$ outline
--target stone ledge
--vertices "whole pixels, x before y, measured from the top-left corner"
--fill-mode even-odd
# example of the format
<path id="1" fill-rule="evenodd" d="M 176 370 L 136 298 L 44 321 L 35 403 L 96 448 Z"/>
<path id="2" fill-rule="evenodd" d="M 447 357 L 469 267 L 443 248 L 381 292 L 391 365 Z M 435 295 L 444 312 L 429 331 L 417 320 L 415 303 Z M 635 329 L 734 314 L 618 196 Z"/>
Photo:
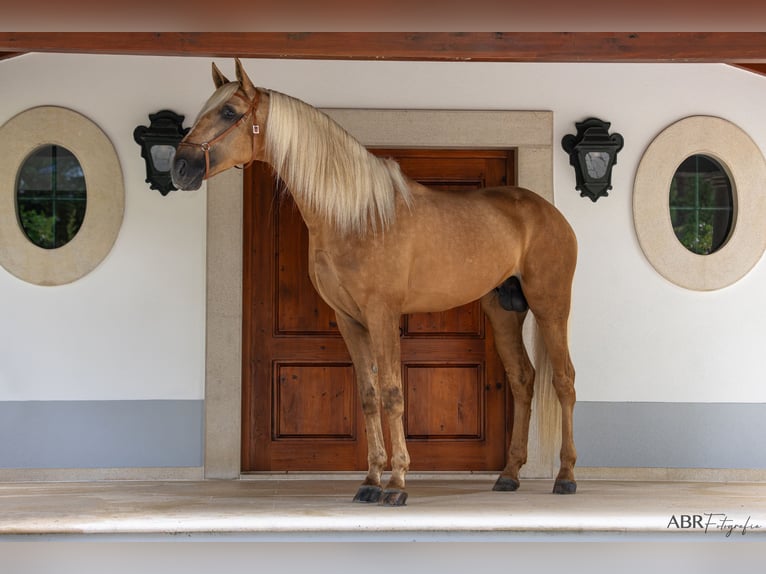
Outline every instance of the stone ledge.
<path id="1" fill-rule="evenodd" d="M 475 540 L 648 538 L 725 540 L 728 527 L 733 538 L 766 541 L 766 485 L 758 483 L 709 483 L 580 481 L 576 496 L 551 495 L 552 480 L 526 480 L 516 493 L 491 492 L 492 480 L 466 481 L 418 479 L 410 481 L 408 506 L 401 508 L 387 508 L 351 503 L 358 482 L 346 480 L 284 480 L 54 483 L 0 484 L 0 537 L 59 536 L 146 538 L 188 536 L 220 539 L 307 540 L 332 538 L 338 540 Z"/>

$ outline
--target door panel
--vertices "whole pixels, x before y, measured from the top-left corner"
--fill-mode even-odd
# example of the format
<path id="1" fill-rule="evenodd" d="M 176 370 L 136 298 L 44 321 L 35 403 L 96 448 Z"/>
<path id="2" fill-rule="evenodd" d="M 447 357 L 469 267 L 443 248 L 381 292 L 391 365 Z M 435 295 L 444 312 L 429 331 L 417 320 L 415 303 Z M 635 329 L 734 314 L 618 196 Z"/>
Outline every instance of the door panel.
<path id="1" fill-rule="evenodd" d="M 300 364 L 279 363 L 275 364 L 274 435 L 274 440 L 332 438 L 352 440 L 356 439 L 356 406 L 353 367 L 349 364 Z"/>
<path id="2" fill-rule="evenodd" d="M 286 200 L 279 205 L 275 220 L 276 224 L 276 245 L 274 265 L 277 271 L 276 286 L 276 297 L 277 335 L 301 334 L 335 334 L 340 337 L 335 320 L 334 312 L 321 298 L 314 288 L 308 276 L 308 231 L 302 220 L 299 212 L 291 200 Z"/>
<path id="3" fill-rule="evenodd" d="M 438 334 L 444 336 L 450 335 L 481 338 L 483 334 L 483 320 L 481 307 L 478 301 L 445 312 L 437 313 L 433 312 L 425 313 L 417 313 L 408 315 L 403 318 L 403 336 L 410 337 Z"/>
<path id="4" fill-rule="evenodd" d="M 281 195 L 268 166 L 255 163 L 246 174 L 245 199 L 243 421 L 243 471 L 299 471 L 366 470 L 366 444 L 364 423 L 357 395 L 352 363 L 337 329 L 334 313 L 313 289 L 307 273 L 307 230 L 289 196 Z M 403 386 L 406 398 L 405 425 L 413 470 L 497 470 L 503 467 L 511 423 L 510 394 L 506 392 L 503 368 L 494 350 L 492 335 L 477 301 L 442 313 L 418 313 L 402 317 L 401 333 Z M 513 181 L 513 156 L 510 152 L 491 150 L 388 150 L 371 150 L 377 154 L 396 158 L 406 173 L 421 183 L 451 193 Z"/>
<path id="5" fill-rule="evenodd" d="M 430 365 L 406 364 L 404 368 L 404 380 L 406 403 L 407 434 L 410 439 L 428 440 L 445 439 L 480 440 L 483 434 L 483 377 L 481 366 L 476 364 L 458 365 Z"/>

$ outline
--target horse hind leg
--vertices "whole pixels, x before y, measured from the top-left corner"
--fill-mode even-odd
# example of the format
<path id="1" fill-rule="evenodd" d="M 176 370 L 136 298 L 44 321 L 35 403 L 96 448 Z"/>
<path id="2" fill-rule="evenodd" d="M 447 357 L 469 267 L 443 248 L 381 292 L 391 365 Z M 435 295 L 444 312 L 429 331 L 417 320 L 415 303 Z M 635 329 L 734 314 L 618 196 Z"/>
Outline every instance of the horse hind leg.
<path id="1" fill-rule="evenodd" d="M 526 304 L 517 278 L 510 286 L 508 281 L 482 298 L 482 306 L 493 328 L 496 349 L 501 358 L 514 402 L 514 414 L 510 448 L 506 465 L 493 487 L 495 491 L 514 491 L 519 488 L 519 470 L 527 461 L 528 438 L 535 374 L 523 341 L 522 329 L 526 314 Z M 524 301 L 524 306 L 519 305 L 520 311 L 509 311 L 503 301 L 503 290 L 508 296 L 513 295 L 517 302 Z M 517 293 L 507 293 L 516 289 Z"/>
<path id="2" fill-rule="evenodd" d="M 554 494 L 574 494 L 576 490 L 576 483 L 574 473 L 574 468 L 577 457 L 573 434 L 573 413 L 576 400 L 576 394 L 574 384 L 575 372 L 568 349 L 568 343 L 567 322 L 566 318 L 545 319 L 538 316 L 537 321 L 547 348 L 553 372 L 552 380 L 561 408 L 562 438 L 560 454 L 560 469 L 555 481 L 553 490 Z"/>
<path id="3" fill-rule="evenodd" d="M 552 371 L 552 381 L 561 409 L 561 432 L 560 469 L 555 481 L 553 492 L 557 494 L 572 494 L 576 492 L 576 484 L 574 471 L 577 455 L 573 435 L 573 414 L 576 397 L 575 386 L 575 371 L 570 356 L 568 340 L 568 322 L 571 292 L 571 273 L 570 281 L 566 281 L 567 273 L 562 270 L 558 273 L 550 269 L 525 289 L 531 310 L 535 317 L 549 358 Z"/>

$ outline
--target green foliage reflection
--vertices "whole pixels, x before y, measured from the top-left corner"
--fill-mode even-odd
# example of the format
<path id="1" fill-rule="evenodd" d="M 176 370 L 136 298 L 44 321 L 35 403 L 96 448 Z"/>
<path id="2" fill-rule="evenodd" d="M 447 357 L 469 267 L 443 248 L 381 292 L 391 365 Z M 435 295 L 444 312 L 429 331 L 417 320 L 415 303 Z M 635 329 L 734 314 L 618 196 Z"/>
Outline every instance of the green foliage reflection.
<path id="1" fill-rule="evenodd" d="M 696 254 L 705 255 L 715 252 L 724 245 L 731 232 L 733 220 L 733 199 L 731 183 L 724 169 L 712 158 L 702 155 L 695 155 L 686 159 L 677 169 L 671 182 L 670 197 L 670 214 L 674 232 L 679 241 L 689 250 Z"/>
<path id="2" fill-rule="evenodd" d="M 19 223 L 25 234 L 35 245 L 47 249 L 59 248 L 69 242 L 78 232 L 84 219 L 86 208 L 86 188 L 84 175 L 79 162 L 71 152 L 59 146 L 49 145 L 37 149 L 25 160 L 19 172 L 16 188 L 16 203 Z"/>

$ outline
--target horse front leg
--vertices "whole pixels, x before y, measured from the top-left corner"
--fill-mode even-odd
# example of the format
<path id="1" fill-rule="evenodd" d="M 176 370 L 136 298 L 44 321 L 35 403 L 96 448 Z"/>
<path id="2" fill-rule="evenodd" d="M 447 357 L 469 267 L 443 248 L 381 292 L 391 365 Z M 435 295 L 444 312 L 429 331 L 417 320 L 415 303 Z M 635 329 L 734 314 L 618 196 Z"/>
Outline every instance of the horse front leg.
<path id="1" fill-rule="evenodd" d="M 354 497 L 354 502 L 371 503 L 379 502 L 383 493 L 381 482 L 381 475 L 387 460 L 380 415 L 380 396 L 378 380 L 378 372 L 373 355 L 369 333 L 365 327 L 353 319 L 340 312 L 336 312 L 338 326 L 351 356 L 355 371 L 358 389 L 365 421 L 367 442 L 368 474 Z"/>
<path id="2" fill-rule="evenodd" d="M 384 412 L 388 420 L 392 455 L 391 460 L 392 474 L 380 500 L 380 505 L 391 506 L 402 506 L 406 504 L 405 478 L 410 462 L 403 423 L 404 405 L 404 398 L 401 374 L 400 333 L 399 329 L 400 314 L 382 311 L 376 306 L 376 310 L 369 320 L 368 325 L 375 355 L 381 389 L 381 399 Z"/>

